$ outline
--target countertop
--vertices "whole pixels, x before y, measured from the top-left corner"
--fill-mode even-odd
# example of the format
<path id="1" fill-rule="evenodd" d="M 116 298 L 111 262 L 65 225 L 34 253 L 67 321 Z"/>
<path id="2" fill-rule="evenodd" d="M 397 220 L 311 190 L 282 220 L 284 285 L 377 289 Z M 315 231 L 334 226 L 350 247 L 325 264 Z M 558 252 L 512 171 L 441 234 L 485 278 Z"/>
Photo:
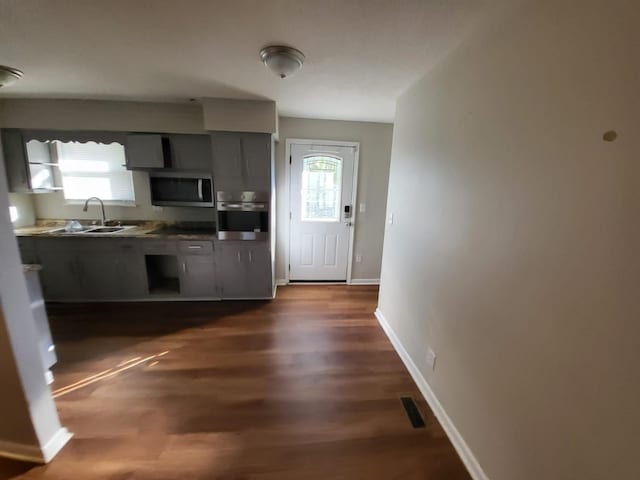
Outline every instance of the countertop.
<path id="1" fill-rule="evenodd" d="M 38 220 L 34 226 L 18 228 L 14 230 L 15 236 L 20 237 L 59 238 L 149 238 L 195 240 L 211 240 L 216 239 L 215 224 L 206 222 L 194 222 L 188 223 L 148 221 L 132 221 L 122 222 L 124 226 L 133 226 L 120 232 L 106 233 L 78 233 L 56 232 L 51 231 L 64 227 L 70 220 Z M 91 224 L 82 224 L 88 226 Z"/>

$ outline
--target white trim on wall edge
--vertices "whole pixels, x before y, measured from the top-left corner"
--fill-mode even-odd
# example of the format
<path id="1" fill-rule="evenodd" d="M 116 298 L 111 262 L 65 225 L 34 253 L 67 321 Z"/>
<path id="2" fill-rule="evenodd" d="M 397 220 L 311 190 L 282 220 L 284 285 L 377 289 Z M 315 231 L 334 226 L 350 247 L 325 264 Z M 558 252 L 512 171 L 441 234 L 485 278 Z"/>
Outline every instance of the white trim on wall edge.
<path id="1" fill-rule="evenodd" d="M 389 324 L 381 311 L 378 307 L 374 314 L 398 354 L 427 402 L 465 465 L 471 476 L 475 480 L 490 480 L 484 471 L 468 446 L 430 387 L 426 380 L 405 349 L 397 336 Z"/>
<path id="2" fill-rule="evenodd" d="M 284 286 L 288 284 L 289 283 L 287 279 L 277 279 L 276 281 L 276 285 L 279 286 Z"/>
<path id="3" fill-rule="evenodd" d="M 352 285 L 378 285 L 380 284 L 380 280 L 379 278 L 376 278 L 372 279 L 352 279 L 350 283 Z"/>
<path id="4" fill-rule="evenodd" d="M 17 460 L 41 464 L 50 462 L 55 456 L 66 444 L 73 435 L 67 429 L 62 427 L 58 430 L 42 449 L 32 445 L 28 445 L 7 441 L 0 440 L 0 456 Z"/>
<path id="5" fill-rule="evenodd" d="M 72 438 L 73 434 L 66 429 L 68 428 L 61 427 L 53 436 L 42 448 L 42 454 L 44 458 L 44 462 L 47 463 L 51 461 L 69 441 Z"/>

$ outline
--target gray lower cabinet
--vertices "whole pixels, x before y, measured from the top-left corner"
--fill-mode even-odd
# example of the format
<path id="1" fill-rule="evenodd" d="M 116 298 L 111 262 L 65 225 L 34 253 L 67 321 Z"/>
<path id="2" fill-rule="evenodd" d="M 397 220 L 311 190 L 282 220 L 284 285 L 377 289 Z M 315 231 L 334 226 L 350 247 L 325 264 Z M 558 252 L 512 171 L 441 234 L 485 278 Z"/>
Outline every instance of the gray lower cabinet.
<path id="1" fill-rule="evenodd" d="M 182 240 L 177 242 L 177 249 L 181 266 L 180 279 L 180 289 L 182 297 L 197 298 L 211 298 L 220 299 L 219 288 L 216 276 L 216 267 L 214 255 L 214 243 L 210 240 Z"/>
<path id="2" fill-rule="evenodd" d="M 180 279 L 181 294 L 186 297 L 205 298 L 219 298 L 218 287 L 216 280 L 216 273 L 214 259 L 212 255 L 203 256 L 193 255 L 181 255 L 182 269 L 182 273 Z"/>
<path id="3" fill-rule="evenodd" d="M 45 299 L 55 301 L 82 301 L 160 299 L 256 299 L 272 297 L 271 255 L 268 242 L 238 241 L 142 239 L 66 238 L 25 238 L 20 240 L 23 258 L 29 256 L 30 262 L 42 264 L 41 278 Z"/>
<path id="4" fill-rule="evenodd" d="M 272 294 L 271 263 L 270 250 L 267 242 L 243 242 L 221 241 L 217 250 L 216 262 L 218 266 L 218 274 L 220 278 L 222 299 L 236 299 L 271 298 Z"/>
<path id="5" fill-rule="evenodd" d="M 69 242 L 64 239 L 38 239 L 36 244 L 38 263 L 42 265 L 41 278 L 43 292 L 46 300 L 76 300 L 84 298 L 84 294 L 81 276 L 79 259 L 75 250 L 76 242 Z"/>

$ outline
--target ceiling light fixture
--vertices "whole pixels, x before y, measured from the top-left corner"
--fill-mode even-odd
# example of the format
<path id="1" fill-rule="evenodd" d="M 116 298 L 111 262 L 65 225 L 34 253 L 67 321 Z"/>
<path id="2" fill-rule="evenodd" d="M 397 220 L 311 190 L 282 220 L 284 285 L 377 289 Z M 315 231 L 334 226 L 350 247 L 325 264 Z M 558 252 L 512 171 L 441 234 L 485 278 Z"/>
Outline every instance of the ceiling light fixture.
<path id="1" fill-rule="evenodd" d="M 17 69 L 11 67 L 0 65 L 0 87 L 8 86 L 14 83 L 18 80 L 23 77 L 23 72 Z"/>
<path id="2" fill-rule="evenodd" d="M 260 57 L 263 63 L 277 75 L 281 78 L 286 78 L 296 73 L 302 67 L 305 57 L 301 51 L 292 47 L 279 45 L 272 45 L 264 48 L 260 51 Z"/>

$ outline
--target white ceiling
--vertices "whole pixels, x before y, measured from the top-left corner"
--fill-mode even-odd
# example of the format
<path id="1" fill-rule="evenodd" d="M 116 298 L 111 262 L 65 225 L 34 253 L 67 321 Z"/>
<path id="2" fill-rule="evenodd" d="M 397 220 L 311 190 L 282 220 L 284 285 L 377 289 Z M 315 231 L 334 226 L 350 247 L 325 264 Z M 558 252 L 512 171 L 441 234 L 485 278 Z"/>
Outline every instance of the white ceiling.
<path id="1" fill-rule="evenodd" d="M 190 98 L 219 97 L 276 100 L 281 115 L 337 119 L 389 122 L 393 120 L 396 97 L 439 61 L 466 36 L 486 13 L 492 0 L 235 0 L 231 1 L 191 0 L 0 0 L 0 63 L 22 69 L 26 75 L 19 83 L 1 90 L 0 97 L 46 97 L 186 101 Z M 303 70 L 292 78 L 280 80 L 259 62 L 258 51 L 269 42 L 289 44 L 302 50 L 308 56 Z"/>

